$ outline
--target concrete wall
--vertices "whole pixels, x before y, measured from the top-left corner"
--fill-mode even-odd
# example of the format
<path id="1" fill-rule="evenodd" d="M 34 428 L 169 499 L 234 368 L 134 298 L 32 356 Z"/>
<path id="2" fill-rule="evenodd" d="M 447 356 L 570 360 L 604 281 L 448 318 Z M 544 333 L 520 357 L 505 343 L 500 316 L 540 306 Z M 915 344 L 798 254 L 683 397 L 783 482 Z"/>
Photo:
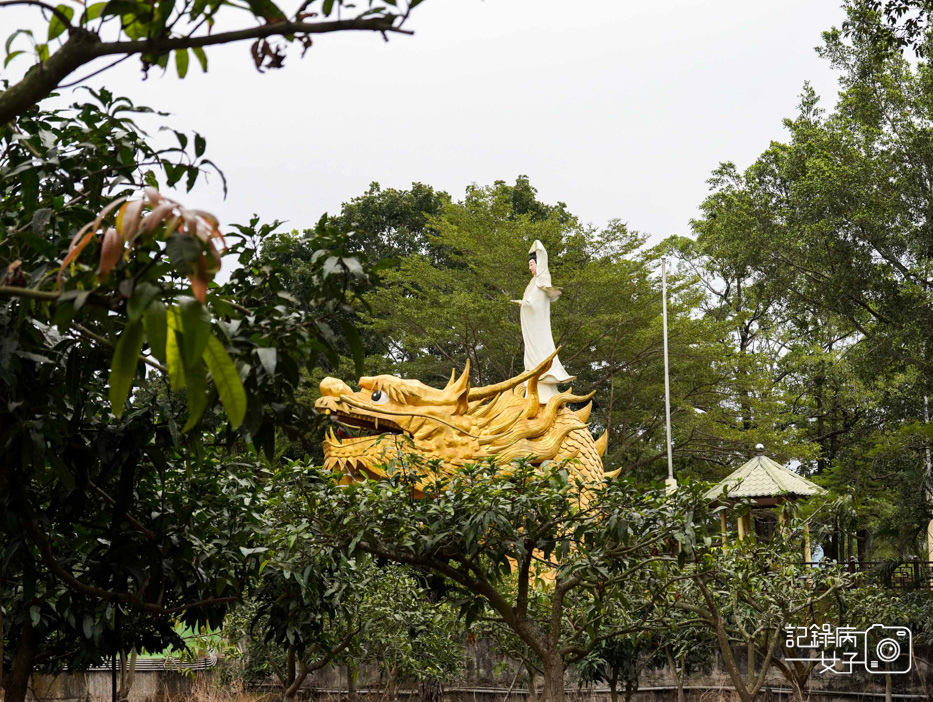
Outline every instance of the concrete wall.
<path id="1" fill-rule="evenodd" d="M 464 646 L 464 679 L 447 681 L 444 686 L 446 702 L 505 702 L 510 688 L 509 702 L 524 702 L 528 697 L 521 672 L 516 679 L 515 666 L 496 655 L 489 642 L 481 640 Z M 207 692 L 217 669 L 186 674 L 169 671 L 138 671 L 129 702 L 163 702 L 167 700 L 205 699 L 205 695 L 197 695 L 195 687 Z M 34 700 L 50 702 L 104 702 L 111 699 L 111 680 L 109 671 L 36 677 Z M 814 672 L 809 683 L 812 702 L 884 701 L 884 676 L 863 672 L 850 675 L 819 675 Z M 916 648 L 914 670 L 909 674 L 892 676 L 894 700 L 933 700 L 933 651 Z M 685 684 L 688 702 L 724 702 L 733 700 L 730 680 L 717 658 L 708 669 L 690 676 Z M 315 673 L 306 683 L 302 697 L 320 702 L 340 702 L 346 698 L 347 681 L 344 668 L 330 667 Z M 669 702 L 676 699 L 675 681 L 667 669 L 645 671 L 634 699 L 640 702 Z M 789 699 L 789 685 L 776 668 L 772 668 L 760 698 L 765 702 Z M 575 681 L 568 675 L 568 695 L 570 702 L 610 702 L 606 687 L 580 689 Z M 376 702 L 382 696 L 378 671 L 370 667 L 361 671 L 357 685 L 367 702 Z M 401 691 L 402 702 L 416 701 L 417 685 L 411 684 Z M 255 692 L 276 693 L 275 685 L 259 687 Z M 232 702 L 232 696 L 224 695 L 225 699 Z M 737 658 L 744 662 L 744 655 Z"/>
<path id="2" fill-rule="evenodd" d="M 56 676 L 35 676 L 33 682 L 33 694 L 31 698 L 39 702 L 97 702 L 111 699 L 111 674 L 106 671 L 94 671 L 85 673 L 63 673 Z M 198 671 L 187 675 L 182 673 L 171 671 L 137 671 L 130 696 L 130 702 L 161 702 L 171 697 L 187 697 L 195 684 L 209 682 L 213 675 L 213 671 Z"/>

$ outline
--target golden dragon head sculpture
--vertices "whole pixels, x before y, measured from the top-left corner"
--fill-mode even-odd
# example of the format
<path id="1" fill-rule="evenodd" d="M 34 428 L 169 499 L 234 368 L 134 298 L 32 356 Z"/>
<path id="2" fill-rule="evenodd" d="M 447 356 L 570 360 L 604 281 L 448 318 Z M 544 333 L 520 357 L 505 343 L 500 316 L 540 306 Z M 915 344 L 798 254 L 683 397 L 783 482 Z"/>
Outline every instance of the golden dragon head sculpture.
<path id="1" fill-rule="evenodd" d="M 427 460 L 439 459 L 443 469 L 448 470 L 495 456 L 501 463 L 525 457 L 537 465 L 549 460 L 577 459 L 570 467 L 588 481 L 600 481 L 605 477 L 601 458 L 606 448 L 606 434 L 595 442 L 587 427 L 591 403 L 574 412 L 567 405 L 585 402 L 593 395 L 577 396 L 569 392 L 559 393 L 542 406 L 538 394 L 538 379 L 547 371 L 556 352 L 536 368 L 493 386 L 471 387 L 469 381 L 469 362 L 458 379 L 455 370 L 447 386 L 440 390 L 417 381 L 386 375 L 359 378 L 360 391 L 355 392 L 340 379 L 328 377 L 321 382 L 321 396 L 314 405 L 319 412 L 330 415 L 340 428 L 330 429 L 323 444 L 326 468 L 345 472 L 347 481 L 364 477 L 385 478 L 384 466 L 402 455 L 418 455 Z"/>

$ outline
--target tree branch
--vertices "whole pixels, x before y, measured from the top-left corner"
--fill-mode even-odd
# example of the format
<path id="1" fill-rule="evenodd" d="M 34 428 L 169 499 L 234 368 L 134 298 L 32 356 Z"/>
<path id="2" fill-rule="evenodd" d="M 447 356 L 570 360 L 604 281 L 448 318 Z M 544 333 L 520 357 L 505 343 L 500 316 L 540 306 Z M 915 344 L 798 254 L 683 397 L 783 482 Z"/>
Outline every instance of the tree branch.
<path id="1" fill-rule="evenodd" d="M 163 55 L 173 50 L 197 48 L 276 36 L 321 34 L 345 31 L 368 31 L 384 33 L 414 34 L 410 31 L 394 26 L 396 17 L 369 18 L 318 22 L 290 21 L 261 25 L 245 29 L 198 36 L 160 37 L 129 41 L 102 42 L 97 34 L 81 27 L 72 27 L 66 40 L 58 51 L 25 75 L 19 82 L 0 94 L 0 124 L 11 122 L 52 93 L 64 79 L 85 64 L 103 56 L 143 54 Z M 14 0 L 43 5 L 39 0 Z"/>
<path id="2" fill-rule="evenodd" d="M 39 0 L 0 0 L 0 6 L 27 5 L 37 6 L 52 13 L 62 22 L 67 29 L 71 30 L 73 27 L 68 17 L 56 7 Z"/>

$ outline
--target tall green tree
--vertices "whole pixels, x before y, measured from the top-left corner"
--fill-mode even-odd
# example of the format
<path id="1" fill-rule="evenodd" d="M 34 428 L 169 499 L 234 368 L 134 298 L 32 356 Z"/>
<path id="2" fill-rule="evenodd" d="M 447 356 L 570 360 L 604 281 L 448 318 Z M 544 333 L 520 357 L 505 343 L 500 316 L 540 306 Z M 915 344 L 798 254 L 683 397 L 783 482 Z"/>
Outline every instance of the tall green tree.
<path id="1" fill-rule="evenodd" d="M 869 527 L 902 552 L 917 552 L 929 518 L 927 453 L 930 443 L 928 404 L 933 321 L 929 281 L 931 262 L 929 171 L 933 156 L 930 66 L 924 58 L 912 65 L 892 43 L 880 40 L 898 3 L 848 2 L 844 29 L 826 32 L 820 53 L 838 71 L 841 91 L 836 109 L 826 113 L 810 86 L 805 87 L 797 115 L 785 121 L 788 139 L 771 145 L 744 173 L 728 162 L 713 173 L 710 195 L 702 206 L 703 216 L 696 222 L 697 244 L 721 269 L 741 270 L 763 294 L 777 302 L 781 327 L 773 336 L 782 346 L 776 366 L 798 413 L 797 428 L 816 450 L 805 458 L 807 467 L 868 508 L 868 519 L 859 525 L 861 552 L 868 538 Z M 838 546 L 827 544 L 834 556 Z"/>

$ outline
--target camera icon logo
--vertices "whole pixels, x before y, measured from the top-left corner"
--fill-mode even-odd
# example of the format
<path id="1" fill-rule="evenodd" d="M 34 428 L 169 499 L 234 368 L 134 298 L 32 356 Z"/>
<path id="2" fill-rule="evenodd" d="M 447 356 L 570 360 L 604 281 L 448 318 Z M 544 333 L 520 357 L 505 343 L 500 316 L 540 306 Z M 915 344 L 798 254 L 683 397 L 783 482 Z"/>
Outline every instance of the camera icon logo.
<path id="1" fill-rule="evenodd" d="M 911 671 L 912 663 L 912 635 L 910 630 L 906 627 L 875 624 L 865 630 L 865 640 L 864 662 L 866 669 L 871 673 L 905 674 Z M 891 666 L 889 671 L 886 666 Z"/>

